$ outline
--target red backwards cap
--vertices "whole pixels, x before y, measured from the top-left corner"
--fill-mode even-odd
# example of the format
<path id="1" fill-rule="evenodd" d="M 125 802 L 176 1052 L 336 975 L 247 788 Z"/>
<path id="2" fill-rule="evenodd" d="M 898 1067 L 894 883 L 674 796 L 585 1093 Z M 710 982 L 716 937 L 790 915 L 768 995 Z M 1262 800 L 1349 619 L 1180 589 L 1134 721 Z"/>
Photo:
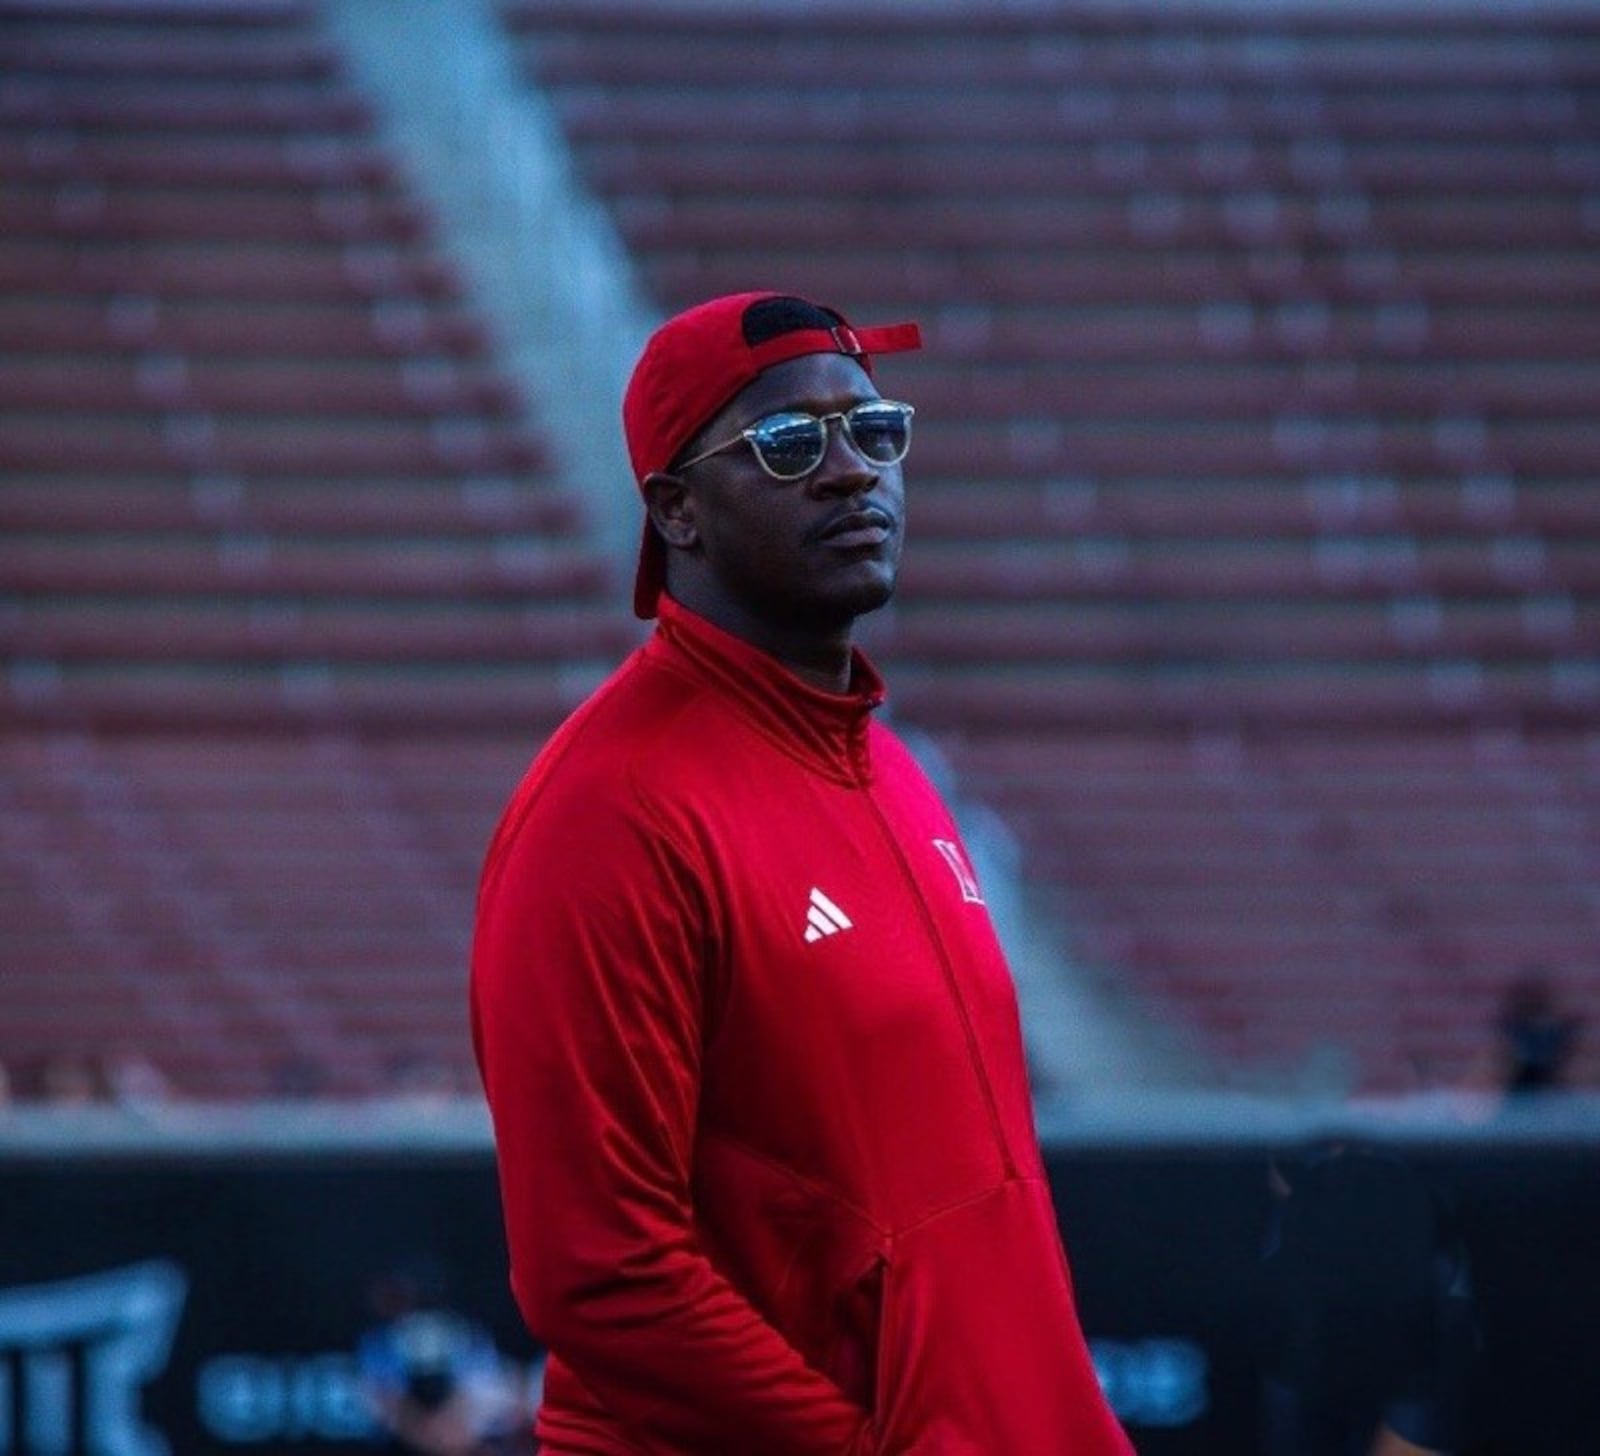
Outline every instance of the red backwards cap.
<path id="1" fill-rule="evenodd" d="M 852 357 L 870 374 L 870 355 L 921 348 L 920 329 L 913 323 L 856 330 L 838 312 L 789 295 L 762 291 L 721 296 L 683 312 L 664 322 L 648 340 L 628 384 L 623 401 L 624 430 L 637 485 L 653 472 L 665 470 L 710 419 L 765 369 L 803 355 L 836 352 Z M 656 616 L 656 603 L 665 578 L 665 547 L 646 515 L 634 595 L 635 615 L 647 619 Z"/>

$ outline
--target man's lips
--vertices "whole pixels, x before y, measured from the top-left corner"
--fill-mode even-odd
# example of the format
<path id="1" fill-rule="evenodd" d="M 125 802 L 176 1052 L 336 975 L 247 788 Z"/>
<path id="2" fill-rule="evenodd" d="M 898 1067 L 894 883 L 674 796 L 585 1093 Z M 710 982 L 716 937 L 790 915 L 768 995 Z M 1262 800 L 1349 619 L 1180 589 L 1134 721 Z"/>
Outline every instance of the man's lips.
<path id="1" fill-rule="evenodd" d="M 868 506 L 851 510 L 830 519 L 815 533 L 814 540 L 842 547 L 878 545 L 888 541 L 894 532 L 894 518 L 881 508 Z"/>

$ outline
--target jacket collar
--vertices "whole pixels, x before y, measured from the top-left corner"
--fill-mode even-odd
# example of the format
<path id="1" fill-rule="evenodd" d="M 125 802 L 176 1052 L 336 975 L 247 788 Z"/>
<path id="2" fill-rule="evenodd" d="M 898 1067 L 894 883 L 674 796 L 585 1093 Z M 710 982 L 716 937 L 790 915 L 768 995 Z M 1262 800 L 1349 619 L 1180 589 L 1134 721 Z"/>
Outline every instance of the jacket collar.
<path id="1" fill-rule="evenodd" d="M 647 646 L 646 653 L 687 671 L 729 699 L 760 732 L 793 757 L 835 781 L 857 784 L 871 780 L 868 734 L 871 714 L 888 696 L 880 674 L 861 650 L 852 648 L 851 690 L 841 694 L 825 691 L 802 680 L 777 659 L 693 613 L 664 594 L 659 603 L 657 631 Z"/>

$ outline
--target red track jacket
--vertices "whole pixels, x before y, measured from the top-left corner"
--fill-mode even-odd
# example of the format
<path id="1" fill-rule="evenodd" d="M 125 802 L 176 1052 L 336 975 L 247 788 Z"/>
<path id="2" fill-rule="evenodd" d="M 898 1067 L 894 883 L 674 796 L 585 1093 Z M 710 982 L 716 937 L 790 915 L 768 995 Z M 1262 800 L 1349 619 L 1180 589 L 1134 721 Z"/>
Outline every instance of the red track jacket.
<path id="1" fill-rule="evenodd" d="M 537 1431 L 548 1452 L 853 1456 L 1119 1456 L 1132 1450 L 1104 1400 L 1085 1349 L 1032 1120 L 1013 986 L 953 820 L 903 745 L 870 715 L 883 696 L 877 673 L 858 653 L 851 694 L 816 691 L 766 655 L 663 599 L 658 631 L 551 740 L 516 792 L 490 846 L 480 893 L 471 985 L 475 1043 L 495 1127 L 514 1291 L 529 1326 L 551 1351 Z"/>

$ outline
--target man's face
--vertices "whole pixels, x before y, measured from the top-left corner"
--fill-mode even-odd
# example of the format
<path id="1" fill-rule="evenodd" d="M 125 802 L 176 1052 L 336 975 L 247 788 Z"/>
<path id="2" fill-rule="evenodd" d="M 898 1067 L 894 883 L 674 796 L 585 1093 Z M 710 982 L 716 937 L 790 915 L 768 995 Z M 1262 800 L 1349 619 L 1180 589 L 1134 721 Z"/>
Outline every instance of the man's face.
<path id="1" fill-rule="evenodd" d="M 784 481 L 769 476 L 744 440 L 680 472 L 696 534 L 693 547 L 719 587 L 743 608 L 771 621 L 833 629 L 886 604 L 893 593 L 903 539 L 904 495 L 901 467 L 870 463 L 855 450 L 838 421 L 832 421 L 823 463 L 806 478 Z M 855 361 L 841 354 L 816 354 L 795 359 L 766 370 L 729 403 L 682 453 L 686 458 L 733 436 L 768 415 L 791 409 L 826 416 L 879 396 L 869 376 Z"/>

